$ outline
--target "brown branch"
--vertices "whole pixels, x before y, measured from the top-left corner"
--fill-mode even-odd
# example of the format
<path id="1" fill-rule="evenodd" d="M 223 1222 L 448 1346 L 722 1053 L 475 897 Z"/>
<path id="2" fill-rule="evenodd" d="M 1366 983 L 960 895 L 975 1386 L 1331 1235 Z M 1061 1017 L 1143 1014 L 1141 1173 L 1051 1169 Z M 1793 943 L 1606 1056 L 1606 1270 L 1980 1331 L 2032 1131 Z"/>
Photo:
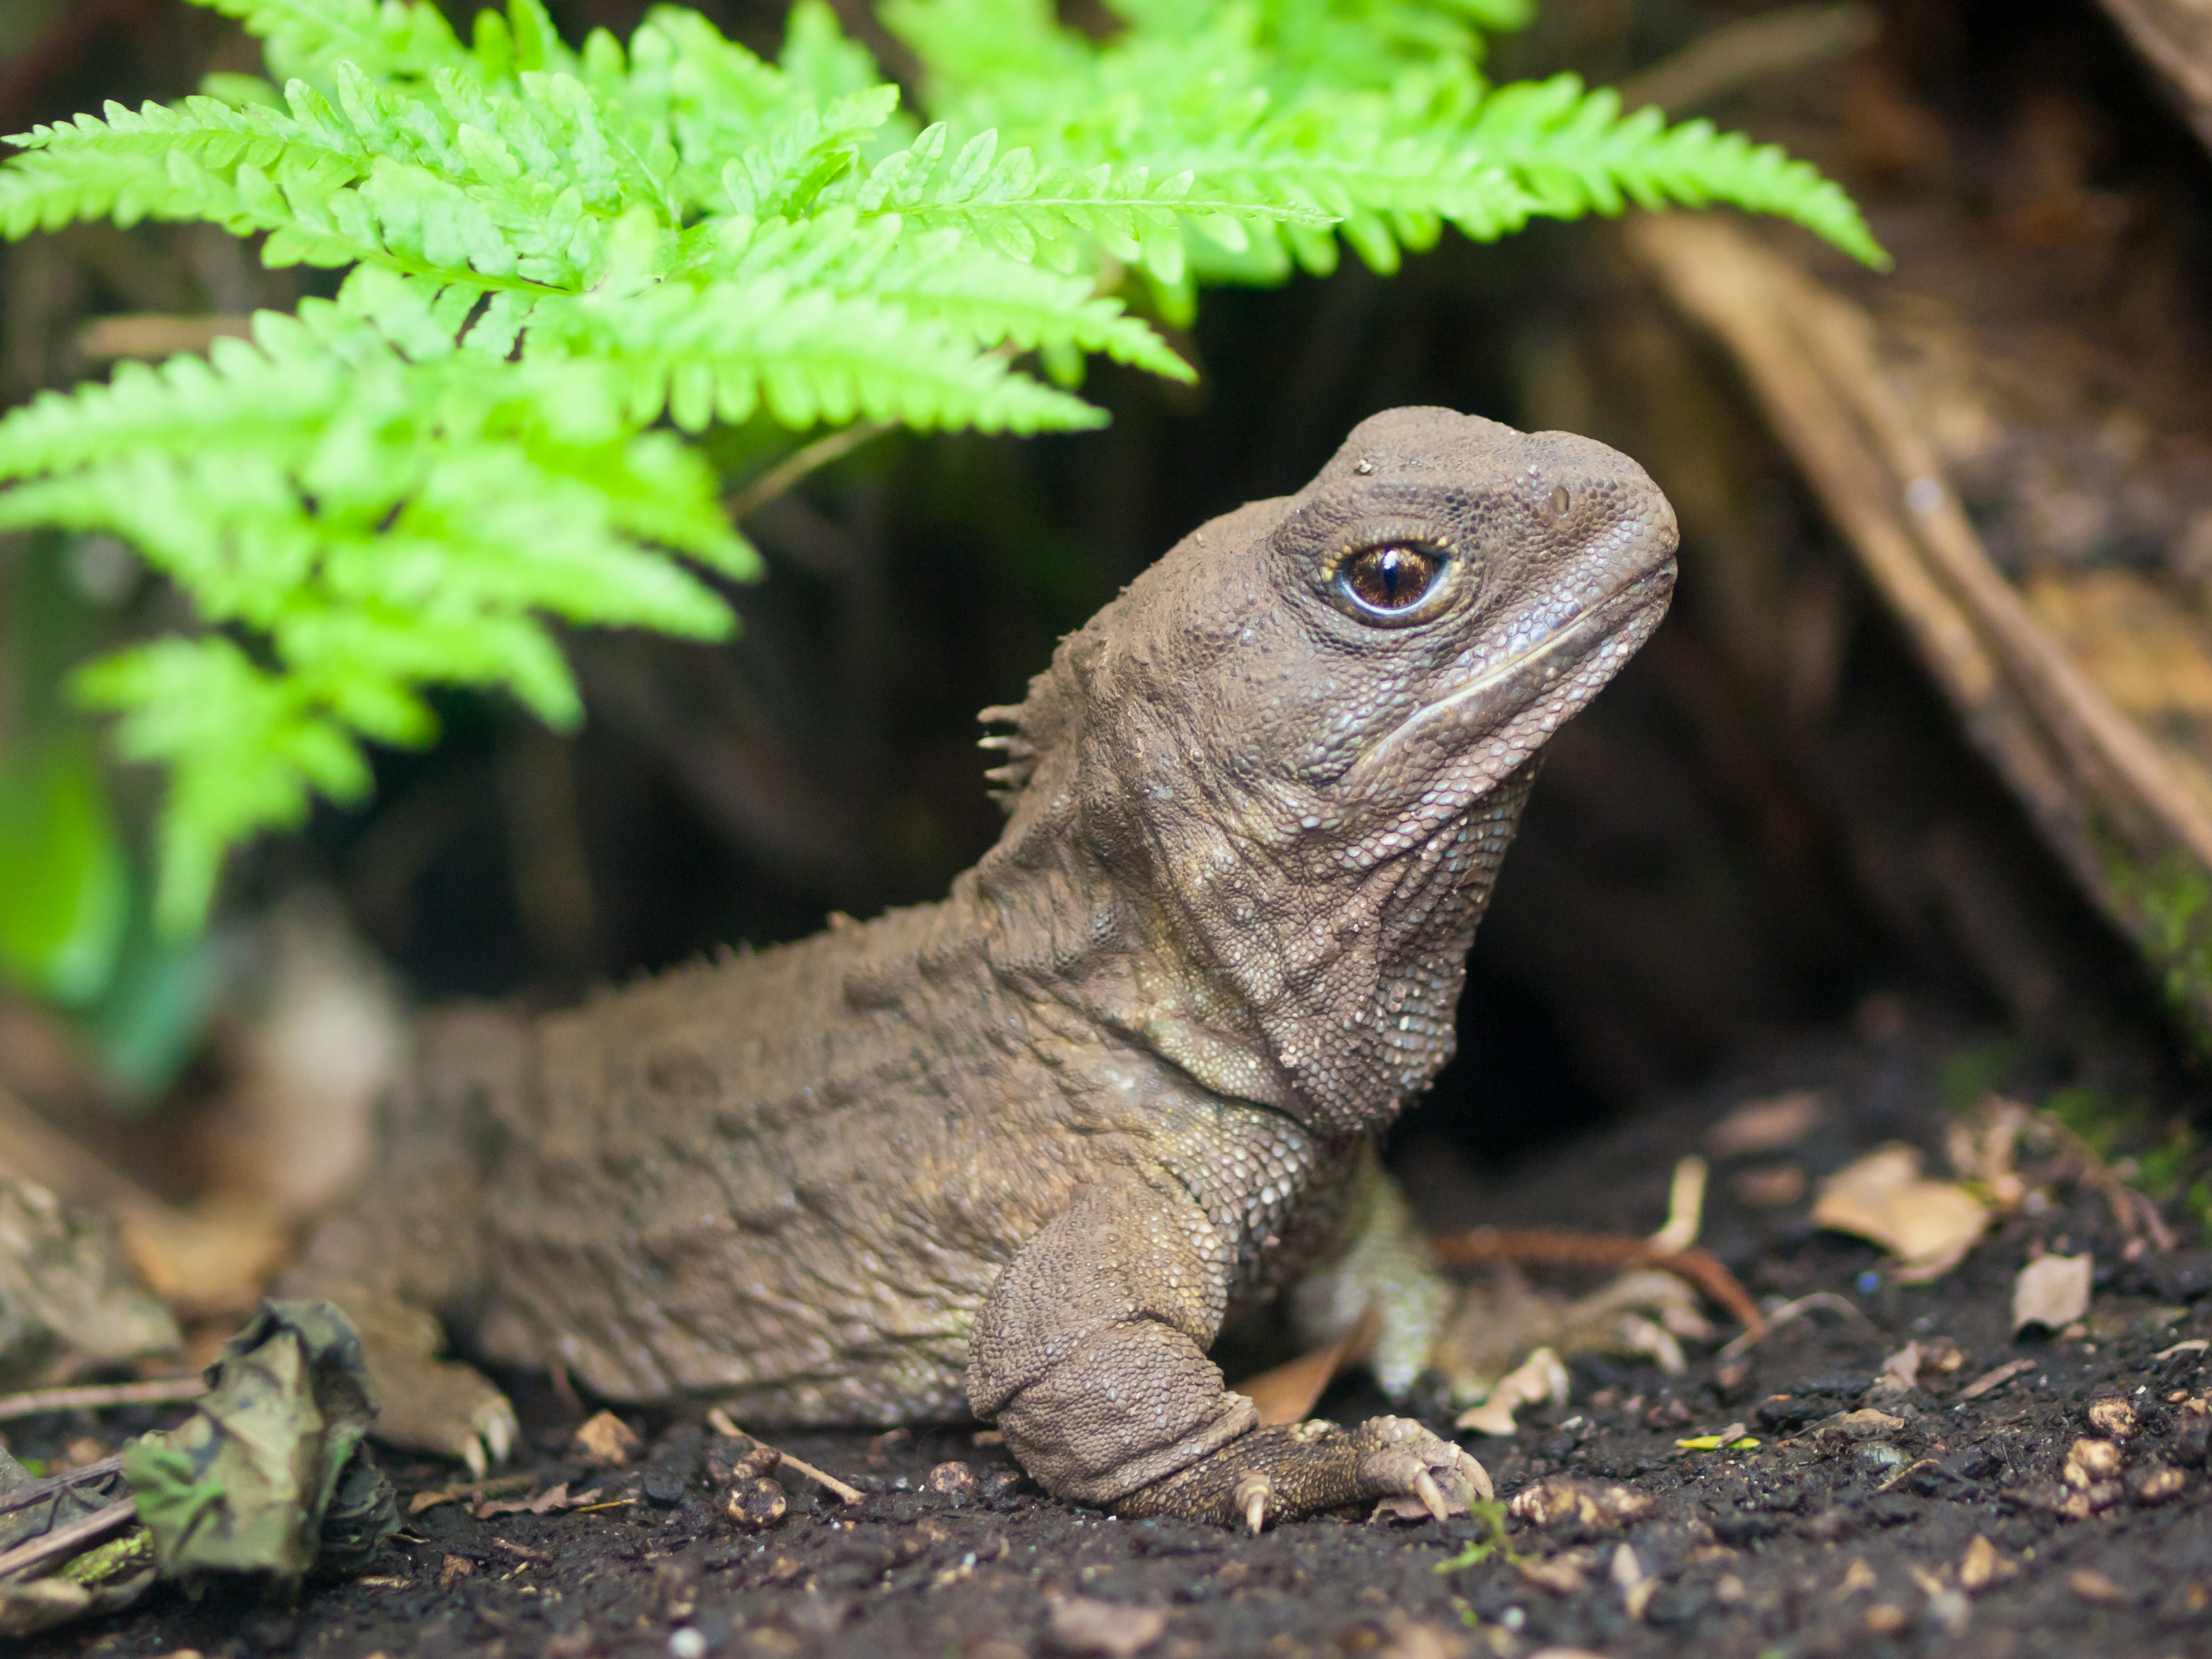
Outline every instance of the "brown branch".
<path id="1" fill-rule="evenodd" d="M 777 1455 L 782 1464 L 826 1488 L 848 1506 L 863 1504 L 866 1500 L 864 1492 L 777 1448 L 774 1448 L 740 1430 L 720 1407 L 710 1409 L 706 1420 L 715 1432 L 729 1438 L 745 1438 Z"/>
<path id="2" fill-rule="evenodd" d="M 135 1383 L 68 1387 L 0 1395 L 0 1422 L 46 1413 L 76 1410 L 94 1410 L 132 1404 L 161 1403 L 193 1399 L 206 1392 L 207 1383 L 198 1376 L 155 1380 Z"/>
<path id="3" fill-rule="evenodd" d="M 32 1506 L 73 1487 L 97 1483 L 119 1473 L 122 1461 L 118 1455 L 78 1467 L 58 1475 L 33 1481 L 0 1498 L 0 1516 L 12 1513 Z"/>
<path id="4" fill-rule="evenodd" d="M 1534 1264 L 1620 1267 L 1650 1267 L 1672 1273 L 1692 1285 L 1724 1308 L 1750 1333 L 1764 1332 L 1766 1322 L 1754 1302 L 1729 1270 L 1707 1251 L 1697 1249 L 1667 1252 L 1643 1238 L 1536 1229 L 1512 1230 L 1478 1228 L 1464 1233 L 1436 1237 L 1432 1244 L 1440 1261 L 1451 1267 L 1508 1261 Z"/>
<path id="5" fill-rule="evenodd" d="M 86 1546 L 125 1527 L 137 1519 L 136 1498 L 125 1498 L 118 1503 L 103 1507 L 39 1538 L 0 1553 L 0 1581 L 27 1573 L 52 1560 L 71 1555 Z"/>

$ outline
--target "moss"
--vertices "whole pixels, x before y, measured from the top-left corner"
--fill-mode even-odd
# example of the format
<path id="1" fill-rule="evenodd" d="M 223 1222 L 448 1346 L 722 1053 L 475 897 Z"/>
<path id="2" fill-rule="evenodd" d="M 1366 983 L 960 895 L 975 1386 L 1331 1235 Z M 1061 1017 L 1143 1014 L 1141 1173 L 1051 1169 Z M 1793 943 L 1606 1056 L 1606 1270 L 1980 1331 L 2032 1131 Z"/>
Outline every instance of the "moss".
<path id="1" fill-rule="evenodd" d="M 2184 854 L 2173 853 L 2147 866 L 2107 847 L 2106 875 L 2114 898 L 2140 950 L 2160 974 L 2161 988 L 2168 1002 L 2182 1018 L 2200 1049 L 2212 1054 L 2212 875 Z"/>
<path id="2" fill-rule="evenodd" d="M 1946 1109 L 1958 1112 L 1972 1107 L 1988 1092 L 2002 1091 L 2018 1070 L 2024 1054 L 2021 1043 L 2011 1037 L 1997 1037 L 1966 1045 L 1946 1056 L 1938 1068 L 1937 1085 L 1940 1101 Z"/>

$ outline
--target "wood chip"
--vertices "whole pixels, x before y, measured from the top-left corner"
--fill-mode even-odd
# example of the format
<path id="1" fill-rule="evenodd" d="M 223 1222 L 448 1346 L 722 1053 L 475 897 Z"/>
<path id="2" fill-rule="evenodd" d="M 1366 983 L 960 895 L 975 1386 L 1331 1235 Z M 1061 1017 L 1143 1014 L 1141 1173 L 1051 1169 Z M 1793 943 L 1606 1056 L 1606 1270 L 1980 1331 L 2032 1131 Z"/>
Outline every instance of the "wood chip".
<path id="1" fill-rule="evenodd" d="M 1963 1388 L 1955 1397 L 1958 1401 L 1970 1401 L 1990 1393 L 2023 1373 L 2036 1369 L 2039 1362 L 2033 1359 L 2022 1358 L 2008 1362 L 1986 1371 Z"/>
<path id="2" fill-rule="evenodd" d="M 635 1432 L 611 1411 L 601 1410 L 579 1426 L 571 1439 L 569 1451 L 579 1461 L 600 1468 L 626 1467 L 642 1444 Z"/>

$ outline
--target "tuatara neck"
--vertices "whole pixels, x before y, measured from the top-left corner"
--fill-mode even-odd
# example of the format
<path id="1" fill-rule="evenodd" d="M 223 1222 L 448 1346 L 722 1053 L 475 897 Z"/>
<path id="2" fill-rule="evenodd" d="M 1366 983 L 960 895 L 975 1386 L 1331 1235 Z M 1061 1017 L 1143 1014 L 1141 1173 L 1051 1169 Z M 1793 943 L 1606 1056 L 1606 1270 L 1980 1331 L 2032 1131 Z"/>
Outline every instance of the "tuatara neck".
<path id="1" fill-rule="evenodd" d="M 1092 834 L 1073 790 L 1051 791 L 1048 764 L 1024 793 L 1004 836 L 960 886 L 975 910 L 993 974 L 1025 1000 L 1054 1002 L 1151 1050 L 1214 1093 L 1280 1109 L 1328 1139 L 1376 1133 L 1429 1084 L 1454 1052 L 1454 1012 L 1465 980 L 1467 956 L 1537 768 L 1532 759 L 1455 817 L 1366 868 L 1316 841 L 1310 868 L 1288 868 L 1238 848 L 1233 833 L 1203 833 L 1188 818 L 1178 825 L 1181 856 L 1220 871 L 1218 882 L 1178 881 L 1171 890 L 1115 860 L 1116 838 Z"/>

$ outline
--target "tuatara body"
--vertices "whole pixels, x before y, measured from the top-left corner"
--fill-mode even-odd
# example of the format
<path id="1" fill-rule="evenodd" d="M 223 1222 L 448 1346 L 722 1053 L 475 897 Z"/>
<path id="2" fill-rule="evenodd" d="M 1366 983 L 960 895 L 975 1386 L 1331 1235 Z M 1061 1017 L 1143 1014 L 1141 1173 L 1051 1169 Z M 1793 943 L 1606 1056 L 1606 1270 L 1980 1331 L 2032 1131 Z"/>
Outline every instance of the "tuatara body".
<path id="1" fill-rule="evenodd" d="M 880 1424 L 974 1415 L 996 1423 L 1021 1464 L 1052 1493 L 1119 1510 L 1251 1523 L 1402 1493 L 1442 1514 L 1486 1485 L 1473 1459 L 1409 1420 L 1264 1428 L 1206 1355 L 1230 1310 L 1374 1248 L 1347 1230 L 1392 1206 L 1371 1200 L 1374 1139 L 1449 1059 L 1468 950 L 1544 746 L 1657 625 L 1674 583 L 1674 514 L 1642 470 L 1602 445 L 1430 408 L 1371 417 L 1304 490 L 1230 512 L 1186 538 L 1060 647 L 1019 708 L 997 710 L 1006 830 L 944 901 L 678 971 L 538 1018 L 473 1008 L 427 1017 L 409 1079 L 387 1102 L 378 1170 L 347 1209 L 321 1226 L 286 1290 L 333 1295 L 361 1324 L 386 1402 L 385 1437 L 458 1452 L 503 1451 L 513 1419 L 488 1382 L 435 1354 L 439 1322 L 489 1361 L 552 1369 L 617 1401 L 711 1395 L 748 1424 Z"/>

